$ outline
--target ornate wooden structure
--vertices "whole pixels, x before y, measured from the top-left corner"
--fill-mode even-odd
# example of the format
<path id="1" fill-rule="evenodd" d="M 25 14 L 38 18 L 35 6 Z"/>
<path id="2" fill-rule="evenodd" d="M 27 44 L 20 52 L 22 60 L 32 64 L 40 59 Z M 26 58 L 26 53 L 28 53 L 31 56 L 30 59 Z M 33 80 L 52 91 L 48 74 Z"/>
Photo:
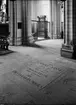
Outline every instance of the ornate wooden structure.
<path id="1" fill-rule="evenodd" d="M 38 17 L 37 28 L 37 33 L 38 37 L 41 37 L 48 38 L 48 21 L 46 20 L 46 16 L 41 16 L 39 17 L 38 15 L 37 19 Z"/>
<path id="2" fill-rule="evenodd" d="M 9 33 L 9 24 L 8 24 L 4 23 L 6 24 L 0 24 L 0 49 L 8 50 L 9 43 L 7 39 L 8 39 Z"/>

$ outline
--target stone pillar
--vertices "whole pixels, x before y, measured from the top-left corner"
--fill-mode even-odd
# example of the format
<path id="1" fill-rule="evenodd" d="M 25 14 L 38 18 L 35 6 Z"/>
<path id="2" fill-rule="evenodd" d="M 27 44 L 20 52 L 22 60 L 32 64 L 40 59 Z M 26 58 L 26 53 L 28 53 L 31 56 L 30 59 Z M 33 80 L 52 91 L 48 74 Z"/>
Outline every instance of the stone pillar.
<path id="1" fill-rule="evenodd" d="M 73 44 L 76 45 L 76 0 L 73 0 Z"/>
<path id="2" fill-rule="evenodd" d="M 60 17 L 60 4 L 57 2 L 60 2 L 60 0 L 56 0 L 56 34 L 57 36 L 56 37 L 57 39 L 60 38 L 60 20 L 61 22 Z"/>
<path id="3" fill-rule="evenodd" d="M 9 18 L 10 16 L 9 20 L 10 32 L 10 43 L 11 45 L 15 45 L 16 43 L 16 37 L 17 25 L 16 27 L 17 24 L 16 23 L 17 19 L 16 21 L 17 17 L 16 8 L 17 7 L 16 2 L 16 0 L 10 0 L 9 3 L 9 10 L 10 8 L 9 13 Z"/>
<path id="4" fill-rule="evenodd" d="M 52 17 L 51 15 L 52 19 L 52 24 L 51 22 L 52 26 L 52 34 L 51 38 L 53 39 L 57 38 L 56 31 L 56 0 L 52 0 L 51 4 L 52 2 L 52 15 L 51 13 Z"/>
<path id="5" fill-rule="evenodd" d="M 73 43 L 72 45 L 73 39 L 73 19 L 72 21 L 73 17 L 72 19 L 73 15 L 73 7 L 72 3 L 73 5 L 73 0 L 66 0 L 64 3 L 64 44 L 62 44 L 61 52 L 61 56 L 72 58 L 73 56 Z"/>
<path id="6" fill-rule="evenodd" d="M 73 48 L 74 52 L 73 50 L 74 54 L 73 52 L 73 58 L 75 58 L 76 60 L 76 0 L 73 0 Z"/>
<path id="7" fill-rule="evenodd" d="M 31 29 L 32 31 L 31 24 L 31 0 L 22 0 L 22 45 L 28 45 L 28 44 L 33 42 L 33 39 Z"/>
<path id="8" fill-rule="evenodd" d="M 27 33 L 28 39 L 28 43 L 30 43 L 30 44 L 34 42 L 34 40 L 32 34 L 32 20 L 31 22 L 32 18 L 32 10 L 31 12 L 32 6 L 32 0 L 27 0 Z"/>
<path id="9" fill-rule="evenodd" d="M 51 17 L 50 21 L 51 19 L 51 37 L 52 39 L 56 39 L 59 38 L 60 32 L 60 4 L 57 3 L 61 0 L 50 0 L 50 4 L 51 10 L 50 8 L 51 14 L 50 18 Z"/>
<path id="10" fill-rule="evenodd" d="M 21 5 L 22 9 L 22 45 L 26 45 L 28 43 L 27 32 L 27 1 L 26 0 L 22 0 L 22 7 Z"/>

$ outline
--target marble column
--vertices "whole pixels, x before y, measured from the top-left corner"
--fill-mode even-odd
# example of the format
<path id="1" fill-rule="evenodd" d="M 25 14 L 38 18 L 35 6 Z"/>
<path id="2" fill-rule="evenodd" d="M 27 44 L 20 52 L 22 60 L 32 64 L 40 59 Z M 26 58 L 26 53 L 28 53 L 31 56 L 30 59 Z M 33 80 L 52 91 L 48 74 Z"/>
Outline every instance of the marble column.
<path id="1" fill-rule="evenodd" d="M 74 48 L 73 43 L 73 32 L 74 34 L 73 29 L 73 7 L 74 9 L 73 4 L 73 0 L 66 0 L 64 3 L 64 43 L 62 45 L 61 52 L 61 56 L 68 57 L 68 58 L 72 58 L 73 56 L 73 51 L 74 53 L 73 46 Z"/>

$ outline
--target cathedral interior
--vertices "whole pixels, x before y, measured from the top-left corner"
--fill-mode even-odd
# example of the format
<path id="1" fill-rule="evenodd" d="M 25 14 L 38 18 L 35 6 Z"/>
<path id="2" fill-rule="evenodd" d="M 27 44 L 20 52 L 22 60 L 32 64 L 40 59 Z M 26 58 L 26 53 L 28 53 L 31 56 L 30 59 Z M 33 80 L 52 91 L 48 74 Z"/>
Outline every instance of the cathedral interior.
<path id="1" fill-rule="evenodd" d="M 0 105 L 31 105 L 29 104 L 40 105 L 67 105 L 76 104 L 76 93 L 75 95 L 76 87 L 76 74 L 75 76 L 76 70 L 76 18 L 76 0 L 0 0 Z"/>

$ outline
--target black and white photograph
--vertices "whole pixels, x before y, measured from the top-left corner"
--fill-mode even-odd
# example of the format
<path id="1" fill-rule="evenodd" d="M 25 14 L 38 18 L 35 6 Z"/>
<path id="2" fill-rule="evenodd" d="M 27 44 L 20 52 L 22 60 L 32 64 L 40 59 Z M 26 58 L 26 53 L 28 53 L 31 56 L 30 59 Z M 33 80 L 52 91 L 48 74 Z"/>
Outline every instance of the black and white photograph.
<path id="1" fill-rule="evenodd" d="M 76 52 L 76 0 L 0 0 L 0 105 L 76 105 Z"/>

